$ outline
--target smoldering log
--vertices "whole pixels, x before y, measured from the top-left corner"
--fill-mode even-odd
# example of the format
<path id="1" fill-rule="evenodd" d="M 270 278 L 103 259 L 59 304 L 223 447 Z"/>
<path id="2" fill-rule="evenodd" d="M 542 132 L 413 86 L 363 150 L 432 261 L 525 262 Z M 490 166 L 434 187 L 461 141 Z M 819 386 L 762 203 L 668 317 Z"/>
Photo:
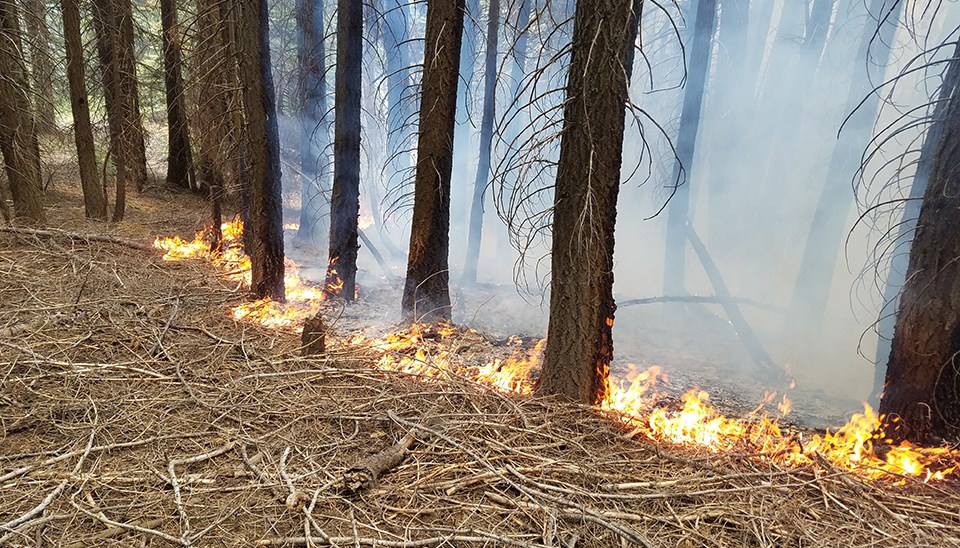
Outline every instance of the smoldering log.
<path id="1" fill-rule="evenodd" d="M 410 448 L 416 440 L 415 434 L 409 432 L 395 444 L 378 453 L 362 459 L 344 473 L 343 479 L 345 488 L 349 493 L 356 493 L 376 485 L 378 478 L 399 465 L 408 453 Z"/>

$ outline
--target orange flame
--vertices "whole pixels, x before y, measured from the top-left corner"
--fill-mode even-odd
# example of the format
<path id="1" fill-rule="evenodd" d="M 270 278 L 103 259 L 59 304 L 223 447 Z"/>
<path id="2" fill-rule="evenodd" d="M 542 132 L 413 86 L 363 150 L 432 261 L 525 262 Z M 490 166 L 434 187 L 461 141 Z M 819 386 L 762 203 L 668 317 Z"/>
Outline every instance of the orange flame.
<path id="1" fill-rule="evenodd" d="M 779 418 L 789 413 L 793 403 L 783 394 L 775 405 L 779 416 L 770 417 L 763 409 L 777 400 L 777 393 L 767 394 L 762 404 L 744 418 L 728 418 L 710 404 L 707 392 L 695 388 L 684 393 L 679 406 L 665 403 L 658 386 L 669 381 L 658 366 L 641 371 L 631 364 L 623 378 L 609 377 L 606 398 L 597 408 L 633 429 L 630 435 L 642 435 L 656 441 L 715 452 L 744 450 L 766 461 L 787 466 L 809 466 L 825 462 L 869 479 L 915 477 L 923 481 L 940 480 L 957 472 L 960 451 L 943 448 L 920 448 L 905 442 L 892 447 L 881 430 L 882 419 L 868 405 L 837 431 L 809 437 L 780 428 Z M 496 359 L 479 368 L 470 366 L 453 348 L 450 340 L 458 330 L 451 324 L 432 326 L 417 324 L 407 330 L 376 339 L 357 335 L 347 340 L 345 344 L 378 353 L 378 367 L 409 373 L 427 381 L 447 375 L 467 377 L 504 393 L 529 395 L 533 390 L 545 339 L 528 352 L 516 348 L 506 360 Z M 266 299 L 233 307 L 230 313 L 236 321 L 251 321 L 270 328 L 300 329 L 303 320 L 316 314 L 325 293 L 319 288 L 301 283 L 296 264 L 288 261 L 286 279 L 287 303 L 277 303 Z M 163 260 L 177 261 L 195 258 L 207 259 L 225 271 L 229 279 L 249 283 L 250 262 L 241 249 L 242 224 L 237 220 L 223 225 L 223 252 L 211 254 L 202 231 L 191 242 L 175 238 L 156 238 L 155 247 L 164 251 Z M 507 345 L 518 346 L 523 339 L 510 338 Z"/>

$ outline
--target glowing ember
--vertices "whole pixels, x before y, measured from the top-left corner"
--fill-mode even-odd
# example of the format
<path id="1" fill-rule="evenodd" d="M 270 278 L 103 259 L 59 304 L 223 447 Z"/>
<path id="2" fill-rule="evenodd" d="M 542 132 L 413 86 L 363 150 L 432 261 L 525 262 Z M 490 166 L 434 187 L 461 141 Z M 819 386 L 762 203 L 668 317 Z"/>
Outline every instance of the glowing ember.
<path id="1" fill-rule="evenodd" d="M 611 375 L 606 397 L 598 409 L 631 428 L 631 436 L 641 435 L 656 441 L 713 452 L 732 451 L 746 452 L 768 462 L 789 466 L 832 465 L 868 478 L 911 476 L 925 481 L 940 480 L 956 472 L 960 451 L 943 448 L 922 448 L 903 443 L 893 447 L 880 429 L 883 419 L 868 406 L 837 431 L 805 438 L 801 433 L 781 430 L 779 418 L 789 413 L 792 405 L 787 395 L 767 394 L 762 404 L 744 418 L 727 418 L 709 403 L 709 394 L 696 388 L 684 394 L 679 405 L 661 403 L 668 400 L 657 387 L 668 380 L 657 366 L 641 371 L 631 364 L 622 378 Z M 533 390 L 545 339 L 527 353 L 517 348 L 524 340 L 513 337 L 506 342 L 515 349 L 510 357 L 493 361 L 479 368 L 470 365 L 455 348 L 457 329 L 449 324 L 430 326 L 416 324 L 402 332 L 372 339 L 357 335 L 345 341 L 347 345 L 377 353 L 377 367 L 413 374 L 425 381 L 449 375 L 468 378 L 508 394 L 530 394 Z M 270 328 L 301 329 L 302 321 L 316 313 L 325 296 L 321 288 L 305 285 L 299 277 L 297 265 L 288 261 L 285 281 L 288 303 L 278 303 L 266 299 L 237 306 L 229 312 L 236 321 L 251 321 Z M 155 247 L 164 251 L 163 260 L 205 259 L 222 268 L 230 279 L 249 283 L 250 264 L 241 247 L 242 224 L 238 220 L 222 225 L 223 241 L 221 254 L 211 254 L 204 231 L 188 242 L 179 238 L 156 238 Z M 343 289 L 334 267 L 330 269 L 336 280 L 327 289 Z M 763 409 L 775 405 L 779 415 L 771 417 Z"/>

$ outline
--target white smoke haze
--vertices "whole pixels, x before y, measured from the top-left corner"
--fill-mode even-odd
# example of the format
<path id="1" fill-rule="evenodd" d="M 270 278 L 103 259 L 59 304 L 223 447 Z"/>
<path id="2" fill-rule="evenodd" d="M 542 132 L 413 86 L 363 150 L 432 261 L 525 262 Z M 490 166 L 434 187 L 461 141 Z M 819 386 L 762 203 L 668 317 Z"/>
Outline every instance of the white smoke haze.
<path id="1" fill-rule="evenodd" d="M 867 71 L 874 87 L 898 74 L 926 49 L 956 35 L 960 12 L 954 1 L 935 12 L 909 2 L 890 44 L 874 39 L 868 59 L 857 55 L 863 35 L 877 30 L 877 18 L 864 0 L 834 1 L 820 49 L 805 1 L 752 1 L 748 28 L 731 31 L 729 7 L 721 9 L 694 157 L 682 183 L 689 188 L 691 222 L 766 352 L 796 380 L 798 394 L 819 394 L 844 414 L 872 396 L 877 338 L 874 326 L 880 312 L 887 264 L 893 249 L 904 254 L 908 246 L 891 247 L 888 232 L 900 222 L 902 204 L 869 209 L 907 195 L 913 168 L 890 160 L 916 158 L 923 127 L 903 131 L 877 146 L 869 141 L 893 123 L 901 127 L 928 114 L 926 109 L 914 110 L 935 95 L 937 69 L 918 71 L 879 91 L 884 105 L 862 139 L 852 125 L 840 126 L 864 96 L 851 103 L 851 88 Z M 476 33 L 472 77 L 460 81 L 467 109 L 457 114 L 470 141 L 457 143 L 451 194 L 450 262 L 455 321 L 497 334 L 546 335 L 549 273 L 549 211 L 559 140 L 574 2 L 532 2 L 524 79 L 514 100 L 512 72 L 519 0 L 502 0 L 492 184 L 487 193 L 477 286 L 461 286 L 481 115 L 486 1 L 469 18 L 464 31 Z M 646 2 L 633 74 L 617 220 L 614 291 L 619 303 L 643 297 L 683 297 L 663 294 L 666 212 L 673 189 L 674 149 L 686 81 L 682 53 L 689 50 L 694 19 L 689 1 L 657 7 Z M 411 172 L 392 169 L 389 122 L 384 43 L 371 36 L 365 39 L 361 224 L 388 266 L 383 269 L 365 244 L 360 251 L 358 281 L 383 323 L 398 321 L 405 256 L 390 250 L 390 242 L 404 253 L 409 239 Z M 750 358 L 719 304 L 664 303 L 620 306 L 613 336 L 617 362 L 695 370 L 698 383 L 735 383 L 755 375 Z M 797 287 L 802 257 L 828 175 L 844 189 L 849 206 L 822 316 L 798 317 L 797 297 L 817 288 Z M 406 15 L 410 65 L 422 62 L 424 4 L 400 2 Z M 683 285 L 690 296 L 714 296 L 717 292 L 689 243 Z M 326 253 L 293 248 L 288 241 L 288 255 L 305 265 L 303 275 L 321 281 Z M 863 140 L 852 157 L 831 173 L 831 156 L 843 139 Z M 291 221 L 296 222 L 298 178 L 284 170 Z M 420 68 L 412 67 L 404 97 L 415 104 Z M 328 89 L 333 90 L 334 38 L 327 36 Z M 371 15 L 378 33 L 389 31 L 386 17 Z M 745 65 L 733 86 L 724 72 Z M 889 62 L 876 66 L 888 46 Z M 404 145 L 415 148 L 415 137 L 407 137 Z M 859 170 L 863 152 L 869 161 Z M 328 2 L 328 19 L 336 8 Z"/>

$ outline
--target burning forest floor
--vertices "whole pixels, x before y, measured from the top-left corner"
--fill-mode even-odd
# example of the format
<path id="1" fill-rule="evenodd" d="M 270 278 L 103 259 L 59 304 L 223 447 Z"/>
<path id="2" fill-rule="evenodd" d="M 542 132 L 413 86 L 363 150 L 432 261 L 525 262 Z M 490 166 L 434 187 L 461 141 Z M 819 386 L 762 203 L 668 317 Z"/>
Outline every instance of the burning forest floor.
<path id="1" fill-rule="evenodd" d="M 241 284 L 204 260 L 164 261 L 151 244 L 156 234 L 190 234 L 202 227 L 206 213 L 190 196 L 135 196 L 128 207 L 130 223 L 107 225 L 84 221 L 77 196 L 57 193 L 49 215 L 71 232 L 0 232 L 0 545 L 17 546 L 425 546 L 730 547 L 753 546 L 960 546 L 960 492 L 955 474 L 940 481 L 853 470 L 821 448 L 798 442 L 773 450 L 765 445 L 769 433 L 747 419 L 739 443 L 671 443 L 650 435 L 654 414 L 642 420 L 524 395 L 524 377 L 499 375 L 530 352 L 530 338 L 507 341 L 466 328 L 444 327 L 389 337 L 371 331 L 364 319 L 384 328 L 383 304 L 324 305 L 331 328 L 324 356 L 302 357 L 297 333 L 233 318 L 249 303 Z M 744 416 L 751 402 L 730 388 L 728 398 L 713 398 L 726 414 Z M 680 394 L 665 387 L 656 405 L 681 413 Z M 813 432 L 785 428 L 783 439 L 809 439 Z"/>

